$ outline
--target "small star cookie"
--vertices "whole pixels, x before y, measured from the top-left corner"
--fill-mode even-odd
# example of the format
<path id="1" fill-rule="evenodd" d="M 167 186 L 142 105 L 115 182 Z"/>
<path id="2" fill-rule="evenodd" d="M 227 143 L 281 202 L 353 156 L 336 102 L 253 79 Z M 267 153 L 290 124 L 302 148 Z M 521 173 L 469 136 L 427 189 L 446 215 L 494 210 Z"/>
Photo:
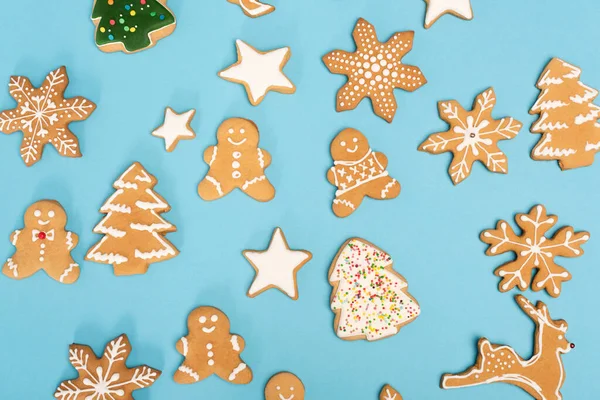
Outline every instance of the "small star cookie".
<path id="1" fill-rule="evenodd" d="M 172 108 L 167 107 L 165 111 L 164 123 L 153 131 L 152 135 L 156 137 L 163 138 L 165 141 L 165 147 L 167 152 L 172 152 L 175 148 L 180 140 L 187 140 L 195 138 L 195 133 L 190 125 L 191 121 L 195 117 L 196 110 L 194 109 L 188 111 L 180 114 L 176 113 Z"/>
<path id="2" fill-rule="evenodd" d="M 473 11 L 469 0 L 425 0 L 427 4 L 427 10 L 424 25 L 426 29 L 430 28 L 440 17 L 446 14 L 451 14 L 457 17 L 467 20 L 473 20 Z"/>
<path id="3" fill-rule="evenodd" d="M 237 40 L 236 45 L 238 57 L 238 62 L 227 68 L 219 72 L 219 76 L 225 80 L 244 85 L 246 89 L 251 104 L 255 106 L 261 103 L 266 94 L 270 91 L 274 91 L 286 94 L 290 94 L 294 93 L 296 89 L 294 85 L 283 73 L 283 69 L 291 56 L 291 51 L 289 47 L 281 48 L 266 52 L 262 52 L 249 45 L 241 40 Z"/>
<path id="4" fill-rule="evenodd" d="M 375 29 L 370 23 L 361 18 L 357 23 L 353 32 L 353 37 L 356 44 L 356 50 L 353 54 L 342 50 L 332 51 L 323 57 L 323 61 L 331 73 L 347 75 L 349 81 L 337 92 L 337 112 L 355 109 L 364 97 L 371 98 L 375 114 L 391 123 L 397 110 L 397 104 L 392 90 L 399 88 L 412 92 L 424 85 L 427 81 L 418 67 L 401 64 L 402 59 L 412 48 L 414 33 L 411 31 L 396 33 L 386 42 L 382 43 L 378 40 Z"/>

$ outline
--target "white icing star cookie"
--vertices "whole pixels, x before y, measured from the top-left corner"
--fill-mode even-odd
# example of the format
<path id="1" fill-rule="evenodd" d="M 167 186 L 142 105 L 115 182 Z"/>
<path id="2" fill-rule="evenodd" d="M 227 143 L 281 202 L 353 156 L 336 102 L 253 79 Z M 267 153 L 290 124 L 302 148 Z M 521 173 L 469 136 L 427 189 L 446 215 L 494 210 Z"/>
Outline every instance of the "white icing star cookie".
<path id="1" fill-rule="evenodd" d="M 276 228 L 273 233 L 268 249 L 263 251 L 247 250 L 243 252 L 244 257 L 248 260 L 255 270 L 256 274 L 255 278 L 248 292 L 248 297 L 254 297 L 271 288 L 277 288 L 296 301 L 298 294 L 296 276 L 299 269 L 303 267 L 313 256 L 310 252 L 303 250 L 291 250 L 288 245 L 282 230 L 280 228 Z"/>
<path id="2" fill-rule="evenodd" d="M 195 138 L 195 133 L 190 125 L 191 121 L 195 117 L 196 110 L 192 109 L 181 114 L 176 113 L 172 108 L 167 107 L 165 111 L 165 116 L 163 125 L 155 129 L 152 133 L 153 136 L 165 139 L 165 147 L 167 152 L 172 152 L 175 148 L 180 140 L 187 140 Z"/>
<path id="3" fill-rule="evenodd" d="M 469 0 L 425 0 L 427 4 L 427 9 L 424 26 L 428 29 L 442 16 L 448 13 L 460 18 L 468 20 L 473 19 L 473 11 Z"/>
<path id="4" fill-rule="evenodd" d="M 290 94 L 294 93 L 296 89 L 293 83 L 284 75 L 283 70 L 291 55 L 291 51 L 289 47 L 281 48 L 266 52 L 262 52 L 254 48 L 241 40 L 237 40 L 236 44 L 238 56 L 238 62 L 224 70 L 219 72 L 219 76 L 224 79 L 233 82 L 243 84 L 245 87 L 251 104 L 256 106 L 262 101 L 267 92 L 274 91 L 286 94 Z"/>

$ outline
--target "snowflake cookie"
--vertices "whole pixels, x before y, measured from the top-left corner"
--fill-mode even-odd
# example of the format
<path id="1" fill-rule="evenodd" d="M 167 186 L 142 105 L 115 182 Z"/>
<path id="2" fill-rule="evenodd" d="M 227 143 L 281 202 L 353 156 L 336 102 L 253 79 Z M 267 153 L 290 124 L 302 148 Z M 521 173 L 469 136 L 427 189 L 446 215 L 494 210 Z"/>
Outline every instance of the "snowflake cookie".
<path id="1" fill-rule="evenodd" d="M 41 159 L 44 146 L 48 143 L 52 144 L 63 157 L 81 157 L 78 139 L 69 129 L 69 124 L 74 121 L 86 120 L 97 107 L 94 103 L 82 97 L 65 98 L 64 94 L 69 82 L 65 66 L 63 66 L 49 73 L 40 88 L 34 88 L 28 78 L 20 76 L 11 76 L 9 86 L 9 94 L 19 103 L 15 109 L 0 112 L 0 132 L 11 134 L 18 131 L 22 131 L 24 135 L 21 147 L 21 157 L 27 166 L 31 166 Z"/>
<path id="2" fill-rule="evenodd" d="M 469 0 L 425 0 L 427 4 L 427 10 L 424 25 L 426 29 L 430 28 L 440 17 L 446 14 L 451 14 L 457 17 L 467 20 L 473 19 L 473 11 Z"/>
<path id="3" fill-rule="evenodd" d="M 275 7 L 257 0 L 226 0 L 231 3 L 240 6 L 245 15 L 254 18 L 260 17 L 268 14 L 275 11 Z"/>
<path id="4" fill-rule="evenodd" d="M 280 372 L 272 377 L 268 382 L 265 388 L 265 400 L 305 400 L 305 390 L 303 382 L 294 374 L 287 372 Z"/>
<path id="5" fill-rule="evenodd" d="M 394 89 L 399 88 L 412 92 L 424 85 L 427 81 L 418 67 L 406 65 L 401 62 L 403 57 L 412 49 L 414 33 L 411 31 L 396 33 L 386 42 L 382 43 L 378 40 L 375 29 L 370 23 L 361 18 L 357 23 L 353 32 L 353 37 L 356 44 L 356 51 L 352 53 L 341 50 L 332 51 L 323 57 L 323 61 L 331 73 L 347 75 L 348 81 L 337 93 L 337 112 L 355 109 L 364 97 L 371 98 L 375 114 L 389 122 L 393 121 L 397 108 L 397 104 L 393 93 Z"/>
<path id="6" fill-rule="evenodd" d="M 145 365 L 132 368 L 125 366 L 132 349 L 127 335 L 123 334 L 110 342 L 106 347 L 102 357 L 97 358 L 92 349 L 87 345 L 72 344 L 69 348 L 69 361 L 78 372 L 79 378 L 62 382 L 54 394 L 54 398 L 61 400 L 107 400 L 111 399 L 128 400 L 133 400 L 132 391 L 152 386 L 160 376 L 161 372 Z"/>
<path id="7" fill-rule="evenodd" d="M 600 107 L 592 103 L 598 95 L 597 90 L 586 85 L 580 81 L 581 69 L 555 57 L 548 64 L 537 82 L 537 86 L 541 91 L 540 95 L 530 111 L 530 114 L 539 114 L 539 119 L 531 126 L 531 132 L 543 134 L 538 143 L 534 148 L 531 155 L 532 159 L 541 161 L 552 160 L 557 160 L 562 170 L 590 166 L 594 161 L 595 155 L 600 149 L 600 125 L 598 121 L 600 114 Z"/>
<path id="8" fill-rule="evenodd" d="M 335 315 L 335 327 L 336 333 L 341 339 L 348 340 L 365 339 L 369 341 L 373 341 L 389 337 L 398 333 L 401 327 L 413 321 L 420 313 L 420 307 L 416 300 L 408 293 L 408 282 L 392 268 L 393 262 L 390 256 L 374 245 L 362 239 L 354 238 L 345 242 L 340 249 L 331 266 L 329 273 L 329 281 L 333 288 L 331 298 L 331 308 Z"/>
<path id="9" fill-rule="evenodd" d="M 67 216 L 65 210 L 57 201 L 49 200 L 41 200 L 31 205 L 24 214 L 24 228 L 13 232 L 11 236 L 11 242 L 16 248 L 15 253 L 8 259 L 3 268 L 3 273 L 7 276 L 14 279 L 22 279 L 27 278 L 42 269 L 52 278 L 59 282 L 67 284 L 73 283 L 78 279 L 80 272 L 79 266 L 73 259 L 70 253 L 76 246 L 78 242 L 78 236 L 74 233 L 66 230 Z"/>
<path id="10" fill-rule="evenodd" d="M 531 289 L 535 291 L 546 290 L 549 295 L 556 297 L 560 296 L 562 283 L 571 279 L 571 275 L 567 270 L 555 263 L 554 258 L 558 256 L 567 257 L 580 257 L 583 253 L 581 246 L 589 240 L 590 236 L 588 232 L 574 232 L 573 228 L 569 226 L 560 228 L 551 239 L 545 235 L 557 224 L 558 218 L 553 215 L 547 215 L 545 207 L 540 204 L 532 208 L 528 214 L 517 214 L 515 221 L 522 231 L 521 235 L 517 235 L 506 221 L 500 219 L 495 229 L 486 230 L 481 233 L 480 237 L 483 242 L 490 245 L 485 254 L 491 256 L 511 252 L 515 253 L 516 259 L 497 268 L 494 274 L 502 278 L 498 288 L 502 292 L 506 292 L 517 286 L 524 291 L 531 285 Z M 532 279 L 533 270 L 537 271 Z"/>
<path id="11" fill-rule="evenodd" d="M 234 384 L 248 384 L 252 379 L 252 370 L 240 359 L 240 353 L 244 350 L 245 344 L 244 340 L 241 336 L 230 333 L 230 323 L 228 317 L 221 311 L 213 307 L 197 307 L 188 315 L 188 335 L 179 340 L 176 345 L 176 350 L 186 358 L 174 375 L 175 382 L 182 384 L 190 384 L 198 382 L 214 374 L 227 381 Z"/>
<path id="12" fill-rule="evenodd" d="M 389 385 L 385 385 L 380 394 L 379 400 L 402 400 L 402 397 L 399 392 L 397 392 L 394 388 Z"/>
<path id="13" fill-rule="evenodd" d="M 453 158 L 449 168 L 449 173 L 454 184 L 460 183 L 470 175 L 472 166 L 475 161 L 481 161 L 487 169 L 493 172 L 506 174 L 508 172 L 507 157 L 498 147 L 498 141 L 515 138 L 522 126 L 520 122 L 511 117 L 495 120 L 492 116 L 493 109 L 496 104 L 496 97 L 493 88 L 489 88 L 477 96 L 472 111 L 466 111 L 456 100 L 438 102 L 439 116 L 450 125 L 450 130 L 433 134 L 420 145 L 419 150 L 433 154 L 452 152 Z"/>

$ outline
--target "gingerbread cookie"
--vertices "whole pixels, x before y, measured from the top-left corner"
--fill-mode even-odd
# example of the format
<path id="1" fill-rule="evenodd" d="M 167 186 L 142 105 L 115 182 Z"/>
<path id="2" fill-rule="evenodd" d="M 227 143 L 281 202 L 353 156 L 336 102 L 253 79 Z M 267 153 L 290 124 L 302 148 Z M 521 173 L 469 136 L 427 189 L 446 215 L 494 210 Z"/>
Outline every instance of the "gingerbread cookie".
<path id="1" fill-rule="evenodd" d="M 163 138 L 165 142 L 165 148 L 167 152 L 172 152 L 175 148 L 180 140 L 189 140 L 195 138 L 195 133 L 190 125 L 191 121 L 195 117 L 196 110 L 192 109 L 181 114 L 176 113 L 172 108 L 167 107 L 165 111 L 165 115 L 163 124 L 152 132 L 152 135 L 156 137 Z"/>
<path id="2" fill-rule="evenodd" d="M 397 180 L 391 177 L 387 170 L 388 158 L 382 153 L 373 151 L 364 135 L 357 130 L 348 128 L 340 132 L 331 143 L 330 151 L 335 165 L 328 170 L 327 177 L 329 182 L 337 187 L 333 204 L 333 212 L 339 217 L 347 217 L 357 209 L 365 196 L 375 199 L 384 200 L 396 198 L 400 193 L 401 187 Z"/>
<path id="3" fill-rule="evenodd" d="M 162 372 L 145 365 L 132 368 L 126 367 L 126 362 L 131 352 L 132 348 L 127 336 L 122 334 L 107 345 L 101 358 L 97 358 L 90 346 L 74 344 L 69 346 L 69 361 L 77 371 L 79 375 L 77 379 L 68 380 L 61 383 L 54 394 L 54 399 L 65 400 L 110 400 L 114 399 L 125 400 L 134 400 L 132 392 L 136 390 L 152 386 L 160 376 Z"/>
<path id="4" fill-rule="evenodd" d="M 331 299 L 331 308 L 335 315 L 335 328 L 337 336 L 346 340 L 365 339 L 369 341 L 373 341 L 389 337 L 398 333 L 401 327 L 413 321 L 420 313 L 420 307 L 417 302 L 408 292 L 408 285 L 406 280 L 392 268 L 393 262 L 390 256 L 374 245 L 362 239 L 352 238 L 345 242 L 338 252 L 331 266 L 329 273 L 329 281 L 333 288 Z"/>
<path id="5" fill-rule="evenodd" d="M 283 73 L 283 69 L 291 56 L 291 49 L 287 47 L 277 49 L 265 52 L 260 51 L 240 40 L 236 40 L 236 45 L 238 58 L 237 62 L 224 70 L 220 71 L 218 75 L 222 78 L 228 81 L 244 85 L 251 104 L 255 106 L 261 103 L 266 94 L 271 91 L 287 94 L 293 94 L 296 89 L 294 85 Z"/>
<path id="6" fill-rule="evenodd" d="M 473 20 L 473 11 L 469 0 L 424 0 L 427 4 L 427 10 L 424 25 L 426 29 L 430 28 L 440 17 L 446 14 L 451 14 L 457 17 L 467 20 Z"/>
<path id="7" fill-rule="evenodd" d="M 506 156 L 498 147 L 498 141 L 515 138 L 522 126 L 520 122 L 510 117 L 497 120 L 492 117 L 492 112 L 496 102 L 496 97 L 493 88 L 489 88 L 477 96 L 472 111 L 465 111 L 457 101 L 443 101 L 438 103 L 440 117 L 450 125 L 450 130 L 433 134 L 419 146 L 419 150 L 434 154 L 453 152 L 453 158 L 449 168 L 449 173 L 454 184 L 460 183 L 470 175 L 472 166 L 475 161 L 479 161 L 485 165 L 487 169 L 493 172 L 506 174 L 508 170 L 508 161 Z"/>
<path id="8" fill-rule="evenodd" d="M 516 259 L 500 266 L 495 271 L 495 275 L 502 278 L 498 288 L 502 292 L 506 292 L 517 286 L 522 290 L 526 290 L 531 285 L 531 290 L 538 291 L 545 289 L 550 296 L 556 297 L 560 296 L 562 283 L 571 279 L 571 274 L 553 260 L 556 256 L 569 257 L 580 257 L 583 253 L 581 246 L 589 240 L 590 236 L 588 232 L 574 232 L 573 228 L 569 226 L 560 228 L 552 238 L 547 237 L 547 232 L 557 224 L 558 218 L 554 215 L 548 215 L 544 206 L 538 205 L 532 208 L 528 214 L 518 214 L 515 219 L 516 224 L 521 228 L 521 235 L 517 235 L 506 221 L 502 220 L 497 223 L 496 229 L 484 230 L 480 236 L 481 240 L 490 246 L 485 253 L 491 256 L 511 252 L 516 255 Z M 533 270 L 537 270 L 534 277 Z"/>
<path id="9" fill-rule="evenodd" d="M 402 400 L 402 396 L 395 389 L 389 385 L 385 385 L 380 394 L 380 400 Z"/>
<path id="10" fill-rule="evenodd" d="M 272 377 L 268 382 L 265 388 L 265 400 L 305 400 L 305 389 L 301 380 L 294 374 L 287 372 L 280 372 Z"/>
<path id="11" fill-rule="evenodd" d="M 275 11 L 275 7 L 257 0 L 226 0 L 231 3 L 240 6 L 245 15 L 250 17 L 255 18 L 268 14 Z"/>
<path id="12" fill-rule="evenodd" d="M 580 82 L 581 69 L 555 57 L 546 67 L 537 83 L 537 88 L 542 91 L 529 114 L 540 114 L 539 118 L 531 127 L 531 133 L 541 133 L 542 137 L 533 150 L 531 156 L 533 160 L 557 160 L 562 170 L 577 168 L 591 165 L 594 161 L 595 155 L 600 149 L 600 125 L 598 121 L 600 114 L 600 107 L 592 103 L 598 95 L 598 91 Z"/>
<path id="13" fill-rule="evenodd" d="M 263 202 L 272 200 L 275 195 L 275 189 L 265 175 L 264 171 L 271 163 L 271 155 L 265 150 L 258 148 L 259 134 L 257 126 L 250 120 L 239 118 L 232 118 L 223 122 L 220 126 L 217 133 L 217 145 L 208 147 L 204 153 L 204 160 L 209 166 L 209 170 L 206 176 L 200 183 L 198 187 L 198 192 L 201 198 L 208 201 L 219 199 L 237 188 L 256 200 Z"/>
<path id="14" fill-rule="evenodd" d="M 174 376 L 175 382 L 182 384 L 189 384 L 198 382 L 214 374 L 227 381 L 236 384 L 248 384 L 252 379 L 252 370 L 240 359 L 240 353 L 244 350 L 245 344 L 243 337 L 230 333 L 230 321 L 223 312 L 213 307 L 199 307 L 192 311 L 188 318 L 188 336 L 182 337 L 176 344 L 177 351 L 185 357 L 183 364 L 179 367 Z"/>
<path id="15" fill-rule="evenodd" d="M 158 215 L 170 211 L 170 206 L 162 197 L 152 190 L 157 183 L 156 178 L 148 173 L 140 163 L 135 162 L 125 171 L 113 185 L 116 191 L 105 203 L 99 211 L 107 215 L 94 229 L 94 233 L 104 234 L 103 238 L 97 243 L 91 247 L 86 256 L 86 260 L 107 264 L 113 264 L 115 275 L 129 275 L 146 273 L 150 264 L 170 259 L 180 254 L 175 246 L 164 237 L 166 233 L 176 231 L 176 227 Z"/>
<path id="16" fill-rule="evenodd" d="M 166 5 L 166 0 L 94 0 L 92 15 L 92 20 L 96 28 L 95 41 L 100 50 L 107 52 L 113 52 L 122 51 L 126 53 L 133 53 L 153 47 L 159 39 L 169 36 L 176 28 L 176 18 Z"/>
<path id="17" fill-rule="evenodd" d="M 256 271 L 256 275 L 248 292 L 248 297 L 254 297 L 271 288 L 277 288 L 294 300 L 298 300 L 297 273 L 312 257 L 312 253 L 304 250 L 291 250 L 281 229 L 277 227 L 273 233 L 268 249 L 264 251 L 246 250 L 242 253 Z"/>
<path id="18" fill-rule="evenodd" d="M 21 146 L 21 157 L 27 166 L 31 166 L 41 159 L 44 147 L 48 143 L 52 144 L 61 155 L 67 157 L 81 157 L 78 139 L 69 129 L 69 124 L 74 121 L 86 120 L 97 107 L 94 103 L 82 97 L 65 98 L 64 93 L 69 83 L 66 68 L 63 66 L 49 73 L 40 88 L 34 88 L 29 79 L 21 76 L 11 76 L 9 86 L 9 93 L 18 103 L 16 108 L 0 112 L 0 132 L 11 134 L 20 130 L 24 134 Z"/>
<path id="19" fill-rule="evenodd" d="M 402 64 L 402 58 L 412 49 L 414 33 L 411 31 L 396 33 L 387 42 L 382 43 L 378 40 L 375 29 L 370 23 L 361 18 L 354 29 L 353 36 L 357 48 L 355 52 L 351 53 L 341 50 L 332 51 L 322 58 L 329 71 L 335 74 L 342 74 L 348 76 L 348 82 L 337 92 L 337 112 L 355 109 L 364 97 L 371 98 L 375 114 L 391 123 L 397 110 L 397 104 L 393 93 L 394 89 L 399 88 L 412 92 L 424 85 L 427 81 L 418 67 Z"/>
<path id="20" fill-rule="evenodd" d="M 64 208 L 56 201 L 52 200 L 41 200 L 31 205 L 24 214 L 24 229 L 12 232 L 11 241 L 16 250 L 14 254 L 8 259 L 3 268 L 3 273 L 7 276 L 14 279 L 22 279 L 30 277 L 39 270 L 43 270 L 52 278 L 62 283 L 69 284 L 73 283 L 78 279 L 80 272 L 79 266 L 73 259 L 70 253 L 76 246 L 78 242 L 78 237 L 75 233 L 65 230 L 67 218 Z"/>
<path id="21" fill-rule="evenodd" d="M 567 353 L 576 346 L 567 340 L 565 336 L 569 325 L 563 320 L 552 320 L 545 304 L 540 301 L 535 306 L 523 296 L 517 295 L 516 299 L 519 306 L 536 324 L 534 354 L 529 360 L 525 360 L 517 354 L 515 350 L 508 346 L 491 344 L 486 338 L 481 338 L 478 343 L 478 357 L 475 365 L 464 372 L 459 374 L 445 374 L 442 378 L 440 386 L 444 389 L 464 387 L 499 382 L 518 386 L 537 400 L 559 400 L 563 398 L 560 391 L 565 379 L 565 372 L 561 355 Z"/>

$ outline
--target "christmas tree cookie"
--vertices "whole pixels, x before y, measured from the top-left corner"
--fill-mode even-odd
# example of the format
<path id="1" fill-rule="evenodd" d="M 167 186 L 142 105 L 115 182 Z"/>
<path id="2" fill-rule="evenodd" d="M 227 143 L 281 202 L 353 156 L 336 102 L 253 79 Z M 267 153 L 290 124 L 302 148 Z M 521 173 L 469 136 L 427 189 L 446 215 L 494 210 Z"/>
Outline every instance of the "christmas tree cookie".
<path id="1" fill-rule="evenodd" d="M 176 18 L 166 5 L 166 0 L 94 0 L 92 15 L 92 21 L 96 27 L 95 40 L 96 44 L 102 51 L 109 52 L 122 51 L 128 53 L 134 53 L 154 46 L 158 40 L 170 35 L 176 27 Z"/>
<path id="2" fill-rule="evenodd" d="M 170 205 L 159 195 L 152 190 L 157 183 L 156 178 L 148 173 L 141 164 L 136 162 L 129 167 L 112 186 L 117 190 L 105 203 L 99 211 L 107 215 L 94 229 L 94 233 L 104 234 L 103 238 L 88 251 L 86 260 L 113 265 L 116 275 L 146 274 L 149 264 L 170 259 L 178 255 L 178 250 L 163 236 L 165 233 L 177 231 L 175 227 L 157 214 L 170 211 Z"/>
<path id="3" fill-rule="evenodd" d="M 333 261 L 329 273 L 329 280 L 333 288 L 331 299 L 331 308 L 336 315 L 334 324 L 337 336 L 346 340 L 365 339 L 369 341 L 373 341 L 389 337 L 398 333 L 401 327 L 413 321 L 420 313 L 420 307 L 417 302 L 407 291 L 408 287 L 407 281 L 392 269 L 393 262 L 390 256 L 374 245 L 362 239 L 354 238 L 344 243 Z"/>
<path id="4" fill-rule="evenodd" d="M 600 107 L 592 103 L 598 95 L 597 90 L 586 85 L 580 81 L 581 69 L 555 57 L 548 64 L 537 82 L 537 86 L 541 91 L 540 95 L 530 111 L 530 114 L 540 114 L 539 118 L 531 128 L 531 133 L 541 133 L 542 137 L 533 150 L 531 157 L 535 160 L 557 160 L 561 169 L 564 170 L 588 166 L 594 162 L 595 155 L 600 149 L 600 125 L 598 121 L 600 114 Z"/>

